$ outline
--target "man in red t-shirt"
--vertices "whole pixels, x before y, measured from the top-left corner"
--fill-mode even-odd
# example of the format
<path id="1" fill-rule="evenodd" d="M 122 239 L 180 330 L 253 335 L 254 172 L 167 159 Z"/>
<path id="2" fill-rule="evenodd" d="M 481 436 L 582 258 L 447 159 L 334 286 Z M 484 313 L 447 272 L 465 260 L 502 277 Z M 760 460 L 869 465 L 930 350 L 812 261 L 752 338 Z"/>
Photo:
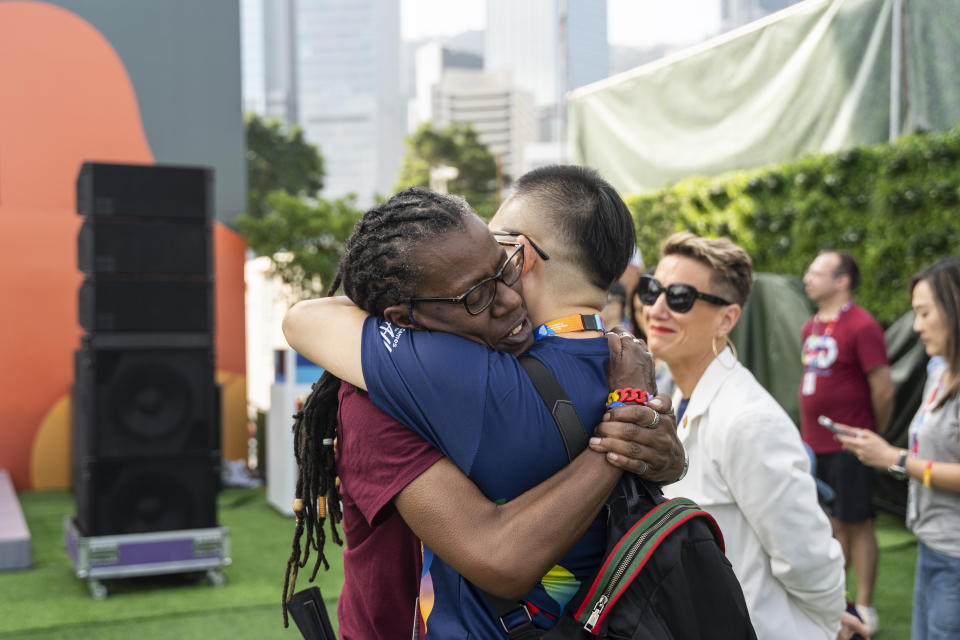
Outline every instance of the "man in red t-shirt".
<path id="1" fill-rule="evenodd" d="M 851 302 L 851 296 L 858 283 L 859 271 L 855 259 L 846 252 L 824 251 L 812 262 L 803 279 L 807 295 L 818 307 L 818 311 L 802 328 L 802 359 L 804 368 L 800 391 L 801 429 L 803 439 L 817 456 L 817 476 L 833 488 L 837 496 L 828 510 L 835 536 L 841 544 L 847 564 L 853 563 L 857 585 L 857 611 L 874 632 L 877 619 L 872 603 L 878 553 L 871 502 L 873 471 L 843 449 L 831 432 L 818 423 L 818 416 L 825 416 L 838 423 L 885 432 L 892 412 L 894 391 L 882 328 L 867 311 Z"/>

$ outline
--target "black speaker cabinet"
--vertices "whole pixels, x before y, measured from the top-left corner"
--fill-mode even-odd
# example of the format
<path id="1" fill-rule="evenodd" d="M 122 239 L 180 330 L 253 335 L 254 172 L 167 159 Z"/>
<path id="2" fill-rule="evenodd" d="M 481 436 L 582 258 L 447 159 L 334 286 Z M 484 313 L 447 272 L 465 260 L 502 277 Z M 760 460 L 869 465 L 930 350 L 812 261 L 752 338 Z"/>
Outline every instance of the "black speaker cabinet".
<path id="1" fill-rule="evenodd" d="M 81 460 L 75 469 L 74 490 L 77 509 L 76 523 L 84 536 L 101 536 L 216 527 L 216 497 L 220 480 L 220 454 L 212 452 L 203 455 L 185 456 L 155 456 L 117 460 Z"/>
<path id="2" fill-rule="evenodd" d="M 75 461 L 91 458 L 123 458 L 137 456 L 165 456 L 208 452 L 220 449 L 220 426 L 217 388 L 215 384 L 213 346 L 192 348 L 129 345 L 124 348 L 95 347 L 88 340 L 75 354 L 74 417 L 73 436 Z M 140 336 L 137 340 L 149 344 L 155 341 L 149 336 Z"/>
<path id="3" fill-rule="evenodd" d="M 161 274 L 209 277 L 213 270 L 211 227 L 204 221 L 177 221 L 130 218 L 102 219 L 92 218 L 84 221 L 78 236 L 78 268 L 87 275 L 157 275 Z"/>
<path id="4" fill-rule="evenodd" d="M 212 218 L 213 204 L 213 169 L 194 167 L 118 164 L 87 162 L 82 165 L 77 181 L 77 210 L 79 214 L 97 217 L 122 216 L 138 216 L 206 220 Z"/>
<path id="5" fill-rule="evenodd" d="M 178 332 L 212 332 L 214 317 L 213 284 L 208 280 L 190 280 L 166 278 L 109 279 L 88 277 L 81 286 L 78 293 L 79 323 L 88 333 L 109 332 L 136 333 Z"/>

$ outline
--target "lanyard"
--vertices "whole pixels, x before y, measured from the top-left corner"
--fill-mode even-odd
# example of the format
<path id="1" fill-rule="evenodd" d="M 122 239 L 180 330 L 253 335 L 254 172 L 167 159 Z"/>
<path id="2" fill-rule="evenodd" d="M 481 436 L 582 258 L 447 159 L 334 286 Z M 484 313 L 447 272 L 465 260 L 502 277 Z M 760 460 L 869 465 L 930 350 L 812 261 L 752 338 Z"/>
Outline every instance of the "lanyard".
<path id="1" fill-rule="evenodd" d="M 568 316 L 562 317 L 537 326 L 534 331 L 535 340 L 539 340 L 545 337 L 562 333 L 583 331 L 587 330 L 605 332 L 603 322 L 599 314 L 593 314 L 587 315 L 575 314 Z"/>
<path id="2" fill-rule="evenodd" d="M 846 302 L 839 310 L 836 315 L 827 322 L 822 332 L 818 334 L 815 323 L 811 328 L 811 338 L 819 338 L 816 348 L 810 349 L 806 349 L 802 356 L 803 366 L 810 368 L 819 368 L 815 365 L 817 358 L 817 354 L 827 348 L 828 342 L 841 315 L 850 308 L 850 302 Z"/>
<path id="3" fill-rule="evenodd" d="M 911 448 L 911 453 L 913 457 L 918 457 L 918 446 L 919 432 L 929 413 L 933 404 L 936 399 L 943 377 L 942 373 L 930 396 L 917 416 L 910 430 Z"/>
<path id="4" fill-rule="evenodd" d="M 840 308 L 838 312 L 827 324 L 821 335 L 820 333 L 821 345 L 821 349 L 825 344 L 826 338 L 830 337 L 832 334 L 837 322 L 842 314 L 849 309 L 850 304 L 848 301 Z M 814 326 L 812 333 L 816 333 Z"/>

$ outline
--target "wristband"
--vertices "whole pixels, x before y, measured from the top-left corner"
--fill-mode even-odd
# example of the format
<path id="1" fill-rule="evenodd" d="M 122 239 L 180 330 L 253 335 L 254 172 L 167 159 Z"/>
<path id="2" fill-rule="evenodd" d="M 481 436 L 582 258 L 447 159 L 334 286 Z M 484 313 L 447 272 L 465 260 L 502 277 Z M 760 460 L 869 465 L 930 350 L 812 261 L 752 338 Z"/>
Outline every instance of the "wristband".
<path id="1" fill-rule="evenodd" d="M 610 392 L 607 399 L 607 407 L 610 408 L 623 405 L 629 402 L 640 404 L 646 406 L 652 397 L 649 393 L 642 389 L 630 388 L 622 388 Z"/>
<path id="2" fill-rule="evenodd" d="M 926 463 L 923 473 L 922 480 L 923 486 L 927 488 L 932 488 L 932 468 L 935 461 L 931 460 Z"/>

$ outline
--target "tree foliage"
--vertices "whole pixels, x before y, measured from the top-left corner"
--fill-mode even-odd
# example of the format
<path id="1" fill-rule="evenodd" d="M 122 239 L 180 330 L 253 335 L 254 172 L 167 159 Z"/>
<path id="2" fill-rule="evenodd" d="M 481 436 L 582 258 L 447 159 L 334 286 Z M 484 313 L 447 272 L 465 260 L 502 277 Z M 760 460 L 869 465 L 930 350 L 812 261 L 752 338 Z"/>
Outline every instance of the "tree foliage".
<path id="1" fill-rule="evenodd" d="M 269 257 L 274 271 L 291 290 L 294 296 L 299 299 L 322 295 L 334 277 L 345 243 L 361 214 L 352 197 L 328 201 L 317 196 L 323 184 L 323 160 L 316 148 L 305 141 L 299 128 L 294 127 L 287 131 L 276 121 L 265 122 L 257 116 L 249 116 L 247 122 L 248 212 L 236 220 L 237 227 L 256 254 Z"/>
<path id="2" fill-rule="evenodd" d="M 345 242 L 360 216 L 352 197 L 333 200 L 309 200 L 292 196 L 280 190 L 275 190 L 267 198 L 268 213 L 259 219 L 244 215 L 238 222 L 239 228 L 259 254 L 270 257 L 275 271 L 292 290 L 293 295 L 299 299 L 322 296 L 335 275 Z"/>
<path id="3" fill-rule="evenodd" d="M 673 186 L 627 200 L 638 226 L 638 242 L 645 256 L 655 263 L 663 239 L 674 231 L 688 229 L 701 235 L 730 237 L 749 253 L 757 271 L 801 275 L 819 251 L 828 248 L 850 251 L 858 259 L 862 278 L 855 298 L 887 326 L 910 308 L 907 285 L 912 274 L 945 255 L 956 254 L 960 235 L 960 126 L 946 133 L 906 136 L 891 144 L 867 146 L 825 155 L 811 155 L 789 163 L 747 172 L 737 172 L 713 178 L 691 178 Z"/>
<path id="4" fill-rule="evenodd" d="M 498 205 L 496 159 L 486 146 L 481 143 L 475 130 L 468 124 L 454 123 L 439 131 L 428 122 L 420 126 L 406 141 L 407 151 L 402 164 L 396 187 L 398 191 L 411 186 L 430 187 L 430 168 L 445 165 L 455 167 L 459 173 L 458 177 L 448 183 L 448 192 L 463 196 L 480 215 L 486 218 L 492 217 Z"/>
<path id="5" fill-rule="evenodd" d="M 271 192 L 281 190 L 291 195 L 305 197 L 316 197 L 323 186 L 324 170 L 323 159 L 315 146 L 305 141 L 301 128 L 294 126 L 286 130 L 278 120 L 267 121 L 254 113 L 246 117 L 246 151 L 248 186 L 248 199 L 247 216 L 261 217 L 267 213 L 266 201 Z"/>

